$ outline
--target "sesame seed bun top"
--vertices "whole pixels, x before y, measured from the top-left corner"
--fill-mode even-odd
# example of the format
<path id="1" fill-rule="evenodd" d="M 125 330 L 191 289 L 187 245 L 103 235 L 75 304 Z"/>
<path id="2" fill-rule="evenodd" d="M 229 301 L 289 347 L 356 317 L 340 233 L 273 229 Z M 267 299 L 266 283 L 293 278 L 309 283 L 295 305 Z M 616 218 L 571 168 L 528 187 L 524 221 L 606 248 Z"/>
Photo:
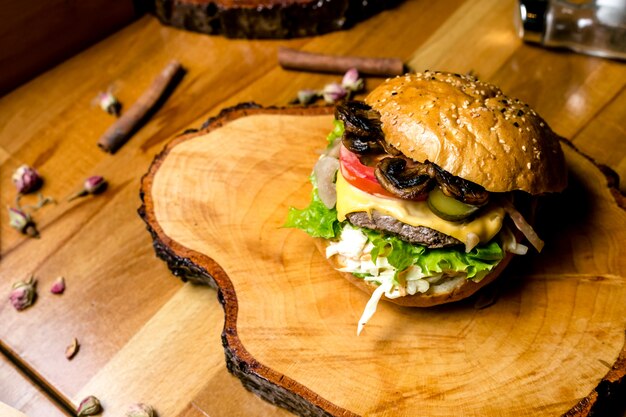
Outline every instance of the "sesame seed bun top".
<path id="1" fill-rule="evenodd" d="M 567 183 L 567 170 L 558 137 L 541 117 L 525 103 L 504 95 L 499 88 L 470 76 L 441 72 L 427 72 L 406 75 L 387 80 L 369 94 L 364 101 L 381 114 L 382 128 L 386 141 L 410 158 L 422 162 L 426 160 L 436 164 L 450 173 L 483 186 L 489 192 L 504 192 L 520 190 L 533 194 L 563 191 Z"/>

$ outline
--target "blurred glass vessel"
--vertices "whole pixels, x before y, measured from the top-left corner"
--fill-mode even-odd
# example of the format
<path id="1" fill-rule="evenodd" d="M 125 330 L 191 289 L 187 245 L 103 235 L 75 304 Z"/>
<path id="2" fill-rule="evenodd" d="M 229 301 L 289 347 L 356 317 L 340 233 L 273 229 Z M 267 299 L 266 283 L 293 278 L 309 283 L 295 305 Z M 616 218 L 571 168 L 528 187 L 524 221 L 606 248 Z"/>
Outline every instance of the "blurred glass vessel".
<path id="1" fill-rule="evenodd" d="M 626 0 L 518 0 L 519 6 L 516 20 L 519 36 L 527 42 L 536 43 L 549 47 L 570 49 L 581 53 L 598 56 L 626 60 Z"/>

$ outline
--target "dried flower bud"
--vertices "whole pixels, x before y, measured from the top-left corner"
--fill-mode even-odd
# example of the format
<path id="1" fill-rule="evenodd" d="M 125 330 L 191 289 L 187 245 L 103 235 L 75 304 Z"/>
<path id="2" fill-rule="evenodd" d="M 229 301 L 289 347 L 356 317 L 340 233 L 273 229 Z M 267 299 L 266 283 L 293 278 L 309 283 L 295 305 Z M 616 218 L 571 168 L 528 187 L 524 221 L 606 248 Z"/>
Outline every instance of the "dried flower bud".
<path id="1" fill-rule="evenodd" d="M 334 103 L 344 98 L 347 94 L 347 90 L 337 83 L 330 83 L 325 86 L 322 93 L 324 100 L 328 103 Z"/>
<path id="2" fill-rule="evenodd" d="M 23 310 L 32 305 L 36 297 L 36 281 L 32 275 L 28 281 L 19 281 L 13 284 L 11 292 L 9 298 L 11 303 L 15 309 L 19 311 Z"/>
<path id="3" fill-rule="evenodd" d="M 65 353 L 65 357 L 69 360 L 70 360 L 75 356 L 78 351 L 80 346 L 78 341 L 77 338 L 73 338 L 72 343 L 66 347 Z"/>
<path id="4" fill-rule="evenodd" d="M 121 108 L 121 104 L 117 98 L 109 91 L 104 92 L 100 92 L 97 97 L 97 101 L 100 108 L 108 113 L 117 117 L 120 113 Z"/>
<path id="5" fill-rule="evenodd" d="M 315 101 L 316 98 L 319 97 L 319 93 L 315 90 L 309 89 L 306 89 L 298 91 L 297 100 L 298 103 L 303 105 L 310 104 Z"/>
<path id="6" fill-rule="evenodd" d="M 150 406 L 142 403 L 138 403 L 130 406 L 126 412 L 125 417 L 156 417 L 155 410 Z"/>
<path id="7" fill-rule="evenodd" d="M 85 180 L 82 190 L 74 194 L 68 198 L 68 201 L 71 201 L 79 197 L 83 197 L 89 194 L 99 194 L 105 191 L 108 185 L 107 181 L 101 176 L 91 176 Z"/>
<path id="8" fill-rule="evenodd" d="M 33 220 L 29 214 L 21 210 L 14 208 L 8 207 L 9 216 L 9 220 L 10 226 L 22 233 L 27 235 L 31 237 L 39 237 L 39 233 Z"/>
<path id="9" fill-rule="evenodd" d="M 96 415 L 102 412 L 102 407 L 100 401 L 94 396 L 89 396 L 82 400 L 77 410 L 77 417 L 87 416 L 91 416 Z"/>
<path id="10" fill-rule="evenodd" d="M 341 86 L 345 89 L 352 92 L 356 92 L 361 91 L 364 87 L 364 81 L 361 77 L 360 79 L 358 71 L 356 68 L 350 68 L 345 74 L 342 80 Z"/>
<path id="11" fill-rule="evenodd" d="M 101 176 L 91 176 L 85 180 L 84 185 L 84 189 L 90 194 L 98 194 L 104 191 L 107 187 L 107 183 L 105 179 Z"/>
<path id="12" fill-rule="evenodd" d="M 37 171 L 33 168 L 25 164 L 19 167 L 13 174 L 12 181 L 17 189 L 18 193 L 25 194 L 35 191 L 40 188 L 43 183 L 43 180 Z"/>
<path id="13" fill-rule="evenodd" d="M 61 294 L 64 292 L 65 288 L 65 281 L 63 277 L 58 277 L 53 284 L 50 289 L 50 292 L 54 294 Z"/>

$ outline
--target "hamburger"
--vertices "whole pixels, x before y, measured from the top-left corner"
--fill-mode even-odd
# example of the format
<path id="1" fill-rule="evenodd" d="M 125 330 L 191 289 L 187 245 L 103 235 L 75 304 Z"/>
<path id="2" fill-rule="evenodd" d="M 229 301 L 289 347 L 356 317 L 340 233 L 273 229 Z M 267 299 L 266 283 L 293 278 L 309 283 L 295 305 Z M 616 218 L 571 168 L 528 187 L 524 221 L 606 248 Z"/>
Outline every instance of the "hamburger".
<path id="1" fill-rule="evenodd" d="M 315 165 L 311 178 L 313 188 L 311 205 L 303 209 L 290 208 L 286 226 L 302 229 L 315 238 L 318 247 L 331 264 L 351 282 L 371 295 L 359 322 L 357 334 L 372 316 L 381 299 L 405 306 L 426 307 L 465 299 L 498 277 L 514 255 L 526 255 L 530 245 L 540 252 L 544 244 L 532 227 L 535 209 L 541 196 L 562 191 L 567 186 L 567 170 L 558 137 L 541 117 L 525 103 L 507 96 L 497 87 L 468 75 L 427 71 L 386 80 L 362 101 L 350 101 L 337 104 L 333 129 L 327 138 L 328 146 Z"/>

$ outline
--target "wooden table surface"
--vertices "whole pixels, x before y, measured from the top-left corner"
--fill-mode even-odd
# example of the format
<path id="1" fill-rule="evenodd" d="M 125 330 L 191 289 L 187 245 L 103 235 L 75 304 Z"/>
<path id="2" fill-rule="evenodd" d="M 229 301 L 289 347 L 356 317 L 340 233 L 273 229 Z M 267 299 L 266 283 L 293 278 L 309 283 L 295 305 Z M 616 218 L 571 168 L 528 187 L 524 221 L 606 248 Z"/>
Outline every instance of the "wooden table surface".
<path id="1" fill-rule="evenodd" d="M 206 118 L 240 102 L 253 101 L 263 105 L 286 105 L 302 88 L 318 88 L 341 77 L 281 70 L 276 61 L 276 48 L 286 46 L 313 52 L 356 55 L 401 57 L 414 70 L 434 69 L 473 73 L 502 87 L 505 92 L 531 104 L 559 134 L 571 140 L 581 150 L 626 177 L 626 131 L 622 125 L 626 115 L 626 63 L 527 46 L 518 39 L 512 21 L 515 2 L 486 0 L 422 1 L 415 0 L 383 13 L 347 31 L 297 40 L 232 40 L 189 33 L 163 26 L 152 16 L 145 16 L 115 34 L 0 99 L 0 185 L 2 206 L 12 205 L 15 195 L 10 174 L 23 163 L 35 166 L 46 180 L 42 193 L 56 198 L 59 204 L 46 206 L 34 214 L 42 238 L 28 239 L 9 227 L 6 213 L 1 215 L 0 292 L 4 300 L 0 305 L 0 346 L 5 356 L 0 357 L 0 401 L 32 417 L 72 415 L 68 411 L 89 394 L 101 398 L 107 416 L 122 415 L 129 403 L 142 402 L 152 404 L 162 416 L 280 416 L 290 414 L 250 394 L 226 369 L 220 338 L 224 314 L 213 289 L 181 283 L 154 254 L 150 237 L 137 213 L 139 182 L 153 158 L 174 135 L 201 124 Z M 114 119 L 90 104 L 96 93 L 115 83 L 122 104 L 132 103 L 170 59 L 180 59 L 188 72 L 171 97 L 116 155 L 105 154 L 95 145 L 99 136 Z M 7 301 L 12 282 L 36 275 L 39 295 L 34 306 L 17 313 Z M 86 176 L 100 174 L 109 179 L 110 187 L 103 195 L 66 202 L 65 198 L 79 187 Z M 52 295 L 48 288 L 59 275 L 65 277 L 68 290 L 61 296 Z M 82 346 L 73 361 L 65 360 L 64 350 L 75 336 Z M 381 80 L 367 79 L 369 90 Z"/>

